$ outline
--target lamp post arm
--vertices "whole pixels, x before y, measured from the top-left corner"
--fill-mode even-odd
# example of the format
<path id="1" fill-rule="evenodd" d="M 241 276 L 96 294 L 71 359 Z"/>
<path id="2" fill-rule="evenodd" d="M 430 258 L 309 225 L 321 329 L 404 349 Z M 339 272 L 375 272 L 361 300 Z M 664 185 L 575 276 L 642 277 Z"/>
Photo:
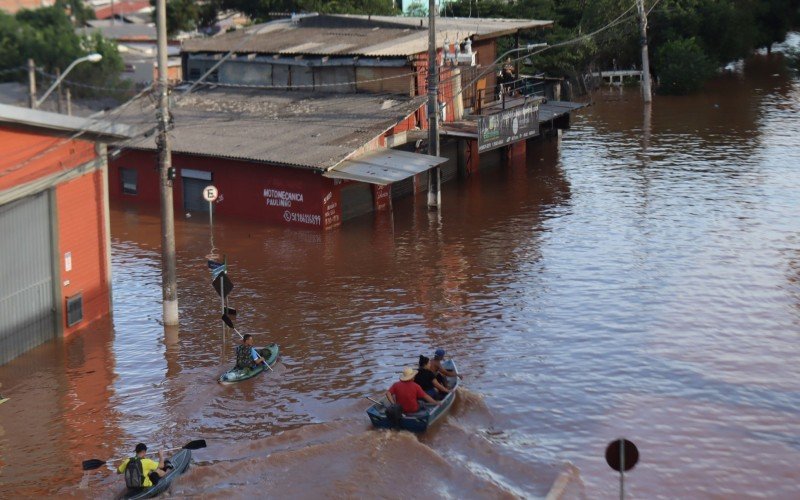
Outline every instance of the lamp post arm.
<path id="1" fill-rule="evenodd" d="M 90 60 L 91 54 L 77 59 L 70 64 L 61 75 L 48 89 L 41 98 L 36 101 L 35 107 L 38 108 L 69 73 L 76 65 L 82 62 Z"/>

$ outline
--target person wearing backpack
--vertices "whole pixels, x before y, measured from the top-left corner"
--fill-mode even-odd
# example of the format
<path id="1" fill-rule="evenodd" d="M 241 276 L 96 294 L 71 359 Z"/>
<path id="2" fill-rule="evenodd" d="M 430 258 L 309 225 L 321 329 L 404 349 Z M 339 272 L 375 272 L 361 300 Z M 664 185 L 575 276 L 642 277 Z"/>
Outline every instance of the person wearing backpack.
<path id="1" fill-rule="evenodd" d="M 162 451 L 158 452 L 159 462 L 146 458 L 147 446 L 143 443 L 138 443 L 135 448 L 135 456 L 124 460 L 117 469 L 117 472 L 125 475 L 126 487 L 133 489 L 140 489 L 154 486 L 166 473 L 165 468 L 165 463 Z"/>

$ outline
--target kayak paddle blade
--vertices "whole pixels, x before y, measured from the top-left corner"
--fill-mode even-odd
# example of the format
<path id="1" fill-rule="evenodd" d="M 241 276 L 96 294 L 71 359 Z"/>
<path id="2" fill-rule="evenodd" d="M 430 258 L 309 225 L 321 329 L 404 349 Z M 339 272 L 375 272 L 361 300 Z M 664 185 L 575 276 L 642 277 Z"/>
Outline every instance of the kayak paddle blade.
<path id="1" fill-rule="evenodd" d="M 97 459 L 89 459 L 91 460 L 86 460 L 82 462 L 82 468 L 84 471 L 93 470 L 102 466 L 107 462 Z"/>
<path id="2" fill-rule="evenodd" d="M 188 443 L 182 448 L 190 450 L 195 450 L 199 449 L 206 448 L 206 442 L 203 438 L 199 440 L 195 440 Z"/>
<path id="3" fill-rule="evenodd" d="M 222 320 L 228 327 L 233 329 L 234 327 L 234 325 L 232 321 L 228 315 L 227 314 L 223 314 L 221 318 Z"/>

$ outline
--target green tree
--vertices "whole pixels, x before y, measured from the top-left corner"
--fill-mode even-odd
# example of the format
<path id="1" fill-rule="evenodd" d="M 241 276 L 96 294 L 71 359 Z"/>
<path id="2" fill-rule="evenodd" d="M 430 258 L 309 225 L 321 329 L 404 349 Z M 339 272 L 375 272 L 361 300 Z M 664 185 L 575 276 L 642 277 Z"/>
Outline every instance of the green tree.
<path id="1" fill-rule="evenodd" d="M 756 11 L 756 25 L 758 33 L 756 41 L 757 46 L 766 47 L 769 53 L 774 43 L 782 42 L 797 20 L 796 15 L 800 6 L 800 1 L 796 0 L 764 0 L 760 2 Z"/>
<path id="2" fill-rule="evenodd" d="M 656 59 L 659 69 L 659 77 L 660 81 L 659 92 L 666 94 L 682 95 L 694 92 L 702 88 L 705 83 L 715 71 L 715 64 L 708 58 L 698 42 L 695 38 L 688 38 L 669 41 L 659 48 L 656 53 Z"/>
<path id="3" fill-rule="evenodd" d="M 94 10 L 81 0 L 56 0 L 55 6 L 65 10 L 75 26 L 80 27 L 85 26 L 88 20 L 92 20 L 96 18 Z"/>
<path id="4" fill-rule="evenodd" d="M 82 38 L 75 34 L 73 27 L 63 8 L 52 6 L 33 11 L 23 10 L 12 16 L 0 12 L 0 70 L 24 67 L 28 58 L 32 58 L 38 67 L 51 76 L 58 69 L 63 70 L 76 59 L 93 52 L 100 52 L 104 57 L 99 63 L 86 63 L 76 66 L 67 79 L 71 82 L 120 89 L 129 87 L 118 78 L 124 66 L 115 44 L 98 35 Z M 98 90 L 77 86 L 73 90 L 75 95 L 98 95 Z M 0 74 L 6 80 L 22 80 L 26 77 L 24 71 Z"/>
<path id="5" fill-rule="evenodd" d="M 416 1 L 411 3 L 404 14 L 405 15 L 411 17 L 425 17 L 428 13 L 428 7 L 420 1 Z"/>

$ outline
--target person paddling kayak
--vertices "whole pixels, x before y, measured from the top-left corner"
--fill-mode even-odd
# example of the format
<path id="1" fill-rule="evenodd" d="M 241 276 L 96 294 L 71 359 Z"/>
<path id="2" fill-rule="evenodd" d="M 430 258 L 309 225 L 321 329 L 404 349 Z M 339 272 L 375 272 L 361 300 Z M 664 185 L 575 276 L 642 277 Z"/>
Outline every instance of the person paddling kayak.
<path id="1" fill-rule="evenodd" d="M 242 343 L 236 349 L 236 369 L 252 368 L 265 362 L 264 358 L 259 355 L 253 347 L 253 339 L 251 334 L 245 334 L 242 339 Z"/>
<path id="2" fill-rule="evenodd" d="M 120 465 L 116 471 L 120 474 L 124 474 L 127 487 L 133 489 L 145 488 L 154 486 L 167 472 L 162 450 L 158 452 L 159 462 L 146 458 L 147 446 L 143 443 L 138 443 L 135 448 L 135 456 L 125 459 Z"/>

